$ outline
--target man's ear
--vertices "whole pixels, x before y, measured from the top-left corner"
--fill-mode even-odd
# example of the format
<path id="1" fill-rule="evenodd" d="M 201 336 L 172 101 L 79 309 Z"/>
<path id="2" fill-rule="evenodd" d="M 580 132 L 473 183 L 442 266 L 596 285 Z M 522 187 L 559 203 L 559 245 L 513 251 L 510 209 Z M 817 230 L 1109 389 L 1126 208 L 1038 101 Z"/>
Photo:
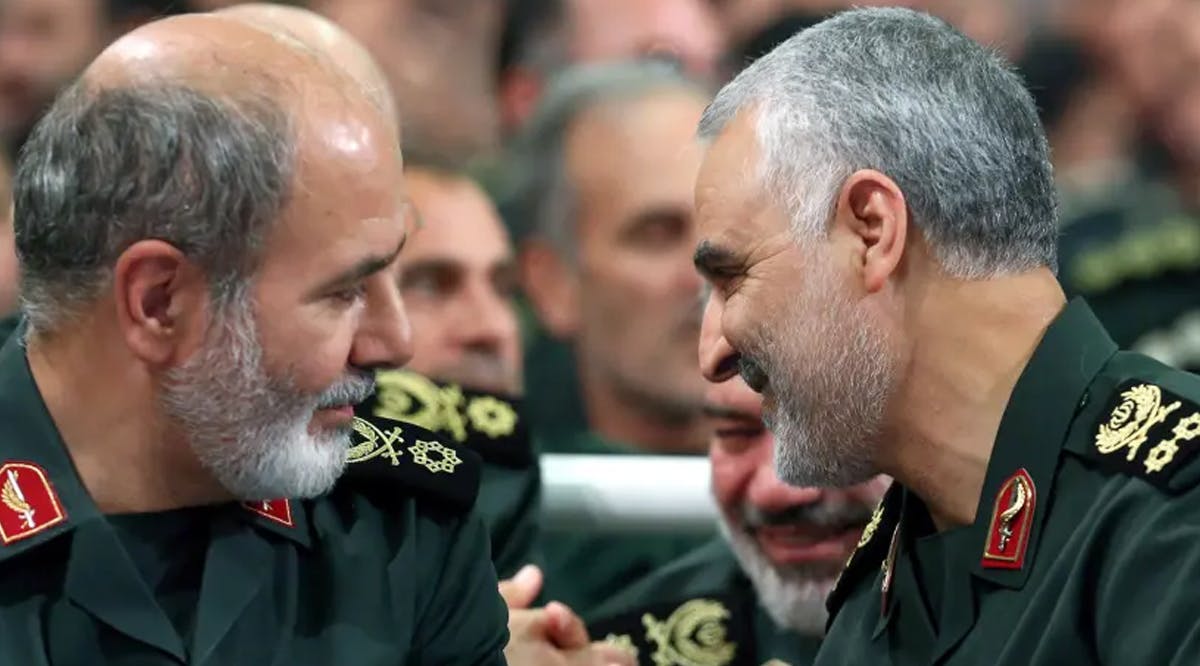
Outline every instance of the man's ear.
<path id="1" fill-rule="evenodd" d="M 832 233 L 850 239 L 855 250 L 865 290 L 870 294 L 879 291 L 896 272 L 904 255 L 909 219 L 905 198 L 898 185 L 889 177 L 878 171 L 867 169 L 855 172 L 845 182 L 840 192 L 834 216 Z"/>
<path id="2" fill-rule="evenodd" d="M 128 347 L 135 356 L 150 365 L 164 366 L 181 362 L 202 344 L 206 327 L 209 298 L 209 288 L 205 274 L 179 250 L 171 244 L 157 240 L 144 240 L 133 244 L 120 255 L 114 268 L 113 289 L 118 324 Z"/>
<path id="3" fill-rule="evenodd" d="M 524 243 L 519 258 L 522 286 L 541 324 L 553 337 L 563 340 L 571 339 L 578 331 L 580 325 L 579 280 L 576 270 L 554 249 L 544 242 L 534 240 Z"/>

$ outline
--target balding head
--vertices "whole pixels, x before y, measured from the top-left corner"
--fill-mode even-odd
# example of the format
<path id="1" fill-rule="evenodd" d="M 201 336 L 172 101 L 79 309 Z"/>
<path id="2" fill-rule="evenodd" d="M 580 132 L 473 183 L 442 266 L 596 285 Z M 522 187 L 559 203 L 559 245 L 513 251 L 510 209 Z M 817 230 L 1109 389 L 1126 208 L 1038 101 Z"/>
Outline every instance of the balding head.
<path id="1" fill-rule="evenodd" d="M 398 120 L 394 97 L 386 77 L 376 62 L 364 46 L 334 22 L 310 10 L 269 3 L 246 3 L 218 11 L 217 15 L 241 20 L 260 29 L 296 40 L 305 46 L 324 55 L 344 68 L 346 72 L 379 107 L 388 118 Z"/>
<path id="2" fill-rule="evenodd" d="M 35 328 L 51 329 L 93 300 L 106 283 L 122 249 L 145 238 L 159 238 L 184 251 L 221 290 L 252 272 L 266 237 L 309 167 L 347 152 L 370 153 L 362 164 L 385 161 L 399 183 L 399 155 L 393 125 L 347 73 L 327 56 L 282 35 L 227 16 L 194 14 L 161 20 L 136 29 L 110 45 L 58 99 L 35 130 L 18 169 L 14 189 L 16 234 L 26 292 L 22 295 Z"/>

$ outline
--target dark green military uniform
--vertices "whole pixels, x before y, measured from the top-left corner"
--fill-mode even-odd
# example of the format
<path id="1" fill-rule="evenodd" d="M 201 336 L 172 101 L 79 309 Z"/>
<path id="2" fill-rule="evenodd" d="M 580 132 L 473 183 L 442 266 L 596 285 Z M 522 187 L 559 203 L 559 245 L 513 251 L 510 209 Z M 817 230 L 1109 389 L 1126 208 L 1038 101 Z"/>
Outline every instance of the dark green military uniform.
<path id="1" fill-rule="evenodd" d="M 757 666 L 764 663 L 792 666 L 806 666 L 812 663 L 820 643 L 820 637 L 807 636 L 778 627 L 759 605 L 755 591 L 724 539 L 717 537 L 700 549 L 666 566 L 621 592 L 587 619 L 594 640 L 604 640 L 636 649 L 640 665 L 649 666 L 668 664 L 684 666 Z"/>
<path id="2" fill-rule="evenodd" d="M 477 488 L 479 461 L 472 453 L 439 443 L 431 434 L 407 424 L 355 420 L 357 434 L 346 476 L 329 496 L 315 500 L 239 503 L 150 514 L 102 516 L 80 481 L 34 383 L 21 346 L 11 340 L 0 351 L 0 663 L 26 666 L 124 664 L 178 664 L 224 666 L 295 666 L 433 664 L 504 664 L 502 649 L 507 639 L 506 610 L 498 594 L 483 523 L 468 511 Z"/>
<path id="3" fill-rule="evenodd" d="M 941 664 L 1059 666 L 1064 664 L 1153 665 L 1200 664 L 1200 597 L 1195 582 L 1200 575 L 1200 462 L 1194 455 L 1200 446 L 1200 379 L 1136 354 L 1120 352 L 1086 305 L 1074 300 L 1050 326 L 1017 383 L 1001 422 L 973 524 L 936 534 L 922 500 L 898 485 L 889 490 L 829 601 L 832 621 L 817 664 Z"/>
<path id="4" fill-rule="evenodd" d="M 476 507 L 490 533 L 493 562 L 501 579 L 510 577 L 526 564 L 540 562 L 536 550 L 540 486 L 540 474 L 529 428 L 521 402 L 509 397 L 480 393 L 453 384 L 439 383 L 416 373 L 390 370 L 377 373 L 376 397 L 360 406 L 359 412 L 415 424 L 436 433 L 443 439 L 473 450 L 483 458 L 482 482 Z"/>
<path id="5" fill-rule="evenodd" d="M 13 313 L 12 315 L 0 316 L 0 345 L 17 329 L 20 318 L 18 313 Z"/>

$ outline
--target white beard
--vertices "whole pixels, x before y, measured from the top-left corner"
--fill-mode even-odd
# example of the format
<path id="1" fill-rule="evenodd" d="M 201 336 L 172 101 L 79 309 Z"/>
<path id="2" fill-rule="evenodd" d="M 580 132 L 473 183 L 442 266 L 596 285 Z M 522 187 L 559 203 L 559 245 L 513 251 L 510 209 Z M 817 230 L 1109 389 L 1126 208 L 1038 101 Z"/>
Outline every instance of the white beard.
<path id="1" fill-rule="evenodd" d="M 761 550 L 752 537 L 739 530 L 731 529 L 726 518 L 719 521 L 721 532 L 729 544 L 742 569 L 751 581 L 760 604 L 777 626 L 810 636 L 823 636 L 828 615 L 825 606 L 825 600 L 836 582 L 836 574 L 831 577 L 827 571 L 806 571 L 799 568 L 790 572 L 781 572 Z"/>

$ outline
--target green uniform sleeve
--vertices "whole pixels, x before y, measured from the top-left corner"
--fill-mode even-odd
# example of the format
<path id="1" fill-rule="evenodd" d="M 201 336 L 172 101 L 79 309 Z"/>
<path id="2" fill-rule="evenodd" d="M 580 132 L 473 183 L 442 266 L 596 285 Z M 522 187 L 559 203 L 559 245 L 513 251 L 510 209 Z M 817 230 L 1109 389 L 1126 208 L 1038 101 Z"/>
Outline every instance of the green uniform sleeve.
<path id="1" fill-rule="evenodd" d="M 1113 548 L 1111 560 L 1099 564 L 1101 573 L 1096 592 L 1096 636 L 1102 664 L 1154 664 L 1158 666 L 1189 666 L 1200 662 L 1200 555 L 1200 488 L 1194 488 L 1183 495 L 1152 504 L 1153 509 L 1131 503 L 1119 529 L 1105 530 Z"/>
<path id="2" fill-rule="evenodd" d="M 490 557 L 488 532 L 480 518 L 473 512 L 464 516 L 445 517 L 436 515 L 422 516 L 423 544 L 419 571 L 411 573 L 434 583 L 423 587 L 431 591 L 421 605 L 414 642 L 416 650 L 410 663 L 416 666 L 503 666 L 506 662 L 502 652 L 508 640 L 507 609 L 498 591 L 498 581 Z M 409 578 L 402 572 L 393 572 L 393 578 Z"/>

